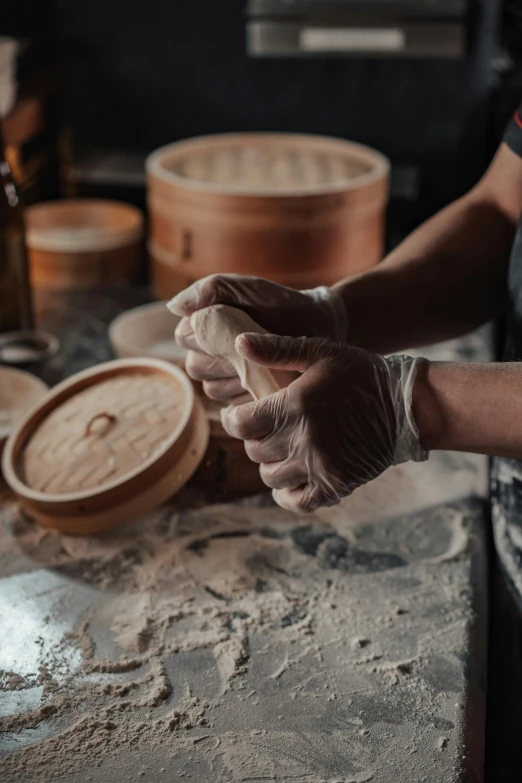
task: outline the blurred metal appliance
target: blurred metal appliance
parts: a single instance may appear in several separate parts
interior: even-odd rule
[[[468,36],[467,0],[248,0],[247,51],[251,57],[297,57],[301,58],[340,57],[432,58],[459,58],[465,56]]]

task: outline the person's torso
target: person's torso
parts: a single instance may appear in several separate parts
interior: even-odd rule
[[[493,531],[498,555],[512,585],[518,595],[522,608],[522,460],[503,458],[493,458],[491,468],[491,494]],[[502,360],[522,362],[522,218],[516,234],[511,254],[508,275],[509,302],[505,343]]]

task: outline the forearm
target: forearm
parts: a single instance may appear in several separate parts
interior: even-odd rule
[[[443,449],[522,459],[522,363],[463,364],[436,362],[421,365],[413,388],[413,414],[420,433],[421,446],[426,450]]]
[[[382,353],[390,353],[460,335],[495,317],[505,307],[507,262],[515,230],[515,223],[493,203],[472,192],[443,210],[413,233],[376,268],[355,278],[341,282],[336,288],[343,298],[349,323],[347,339],[358,346]]]

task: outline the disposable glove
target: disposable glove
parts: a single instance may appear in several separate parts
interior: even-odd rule
[[[214,304],[224,304],[234,306],[244,310],[261,326],[271,332],[296,336],[325,337],[341,341],[346,339],[347,328],[345,307],[340,296],[334,289],[322,287],[305,291],[297,291],[261,278],[235,275],[214,275],[196,282],[172,299],[168,306],[171,311],[182,318],[175,332],[176,342],[189,350],[186,362],[187,373],[195,380],[202,381],[205,394],[212,399],[235,404],[251,399],[250,395],[245,393],[232,366],[227,360],[211,357],[201,352],[194,338],[189,317],[195,311]]]
[[[259,401],[228,407],[222,411],[222,425],[230,435],[244,440],[248,457],[259,464],[262,479],[272,490],[276,502],[285,509],[310,511],[322,506],[331,506],[390,467],[409,460],[422,461],[428,456],[421,447],[417,428],[412,413],[412,391],[419,362],[425,361],[402,356],[387,359],[361,349],[318,338],[295,338],[270,335],[242,334],[236,340],[236,350],[247,359],[268,367],[296,371],[303,374],[286,388]]]

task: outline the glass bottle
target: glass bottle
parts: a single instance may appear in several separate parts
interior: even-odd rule
[[[10,331],[32,329],[34,325],[27,253],[25,238],[25,225],[23,204],[13,179],[10,167],[6,159],[5,148],[0,120],[0,333]]]

